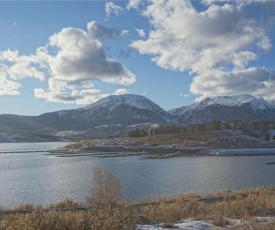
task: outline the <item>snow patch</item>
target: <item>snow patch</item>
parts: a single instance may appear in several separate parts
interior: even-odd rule
[[[215,226],[212,224],[208,222],[204,221],[198,221],[186,220],[186,222],[174,224],[174,227],[168,228],[171,230],[202,230],[211,229],[215,229]],[[160,226],[162,225],[138,225],[136,229],[137,230],[163,230],[168,229]]]
[[[63,137],[72,136],[84,134],[88,132],[86,131],[82,131],[70,130],[66,130],[64,131],[60,131],[53,134],[60,137]]]

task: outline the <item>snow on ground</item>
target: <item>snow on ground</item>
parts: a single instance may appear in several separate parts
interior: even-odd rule
[[[213,133],[212,139],[211,140],[211,144],[213,147],[232,148],[266,148],[275,147],[275,141],[266,141],[261,138],[259,138],[252,136],[247,133],[243,132],[239,130],[226,130],[222,132]]]
[[[212,224],[208,222],[204,221],[194,221],[190,220],[190,221],[187,220],[186,222],[180,223],[175,224],[174,227],[169,227],[170,230],[198,230],[219,229],[221,228],[218,228]],[[164,230],[169,228],[167,228],[162,227],[159,225],[138,225],[136,228],[136,230]]]
[[[212,230],[231,229],[235,229],[244,226],[253,227],[262,226],[270,223],[274,223],[275,219],[274,217],[258,217],[253,221],[242,221],[238,219],[228,219],[228,220],[230,224],[225,227],[218,227],[211,223],[214,221],[209,220],[205,220],[197,221],[190,219],[183,220],[182,222],[174,224],[173,227],[169,227],[169,228],[162,227],[162,224],[154,225],[138,225],[136,226],[136,230],[184,230]]]
[[[84,134],[88,131],[84,131],[70,130],[64,130],[66,131],[61,131],[54,133],[54,135],[62,137],[72,136],[77,135]]]

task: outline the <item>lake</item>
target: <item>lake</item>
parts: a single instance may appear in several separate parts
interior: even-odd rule
[[[0,206],[9,207],[14,207],[21,204],[28,203],[45,205],[65,199],[67,197],[75,199],[76,201],[85,202],[91,191],[92,187],[92,172],[94,167],[98,165],[106,166],[113,170],[121,179],[123,190],[123,197],[128,200],[140,200],[155,196],[176,195],[188,192],[209,192],[222,189],[235,189],[260,186],[275,186],[275,165],[266,165],[267,162],[275,161],[275,156],[214,156],[186,157],[163,159],[159,160],[145,159],[137,156],[112,158],[78,157],[57,157],[49,155],[41,155],[44,153],[22,153],[0,154]],[[18,143],[0,144],[0,152],[6,151],[47,150],[67,145],[68,143],[57,142],[55,143]]]

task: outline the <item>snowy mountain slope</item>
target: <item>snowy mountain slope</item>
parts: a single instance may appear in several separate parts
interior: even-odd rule
[[[253,109],[257,110],[270,109],[275,109],[275,105],[271,104],[267,102],[262,98],[258,99],[252,96],[253,95],[244,94],[243,95],[225,96],[220,96],[212,98],[208,98],[204,100],[204,106],[214,105],[235,106],[241,106],[249,103]]]
[[[136,95],[128,94],[124,94],[126,95],[109,96],[100,100],[95,103],[84,108],[80,111],[85,111],[81,116],[85,118],[88,118],[93,116],[100,111],[104,111],[108,113],[107,120],[112,120],[116,115],[118,113],[123,109],[122,113],[133,113],[135,120],[154,120],[164,122],[168,122],[168,123],[172,122],[170,115],[164,110],[156,104],[150,100],[145,97]]]
[[[141,109],[146,109],[155,110],[153,109],[164,111],[160,107],[148,99],[146,97],[137,95],[129,94],[126,94],[122,95],[112,95],[104,98],[84,108],[86,110],[95,109],[93,108],[102,107],[107,107],[111,110],[114,110],[117,106],[122,105],[122,104]]]
[[[46,124],[50,127],[58,128],[58,130],[66,130],[73,129],[75,130],[92,128],[96,126],[114,124],[129,125],[147,123],[171,123],[172,119],[168,113],[153,102],[145,97],[131,94],[126,94],[124,95],[113,95],[102,99],[86,107],[72,110],[66,110],[43,114],[38,117],[39,123]]]
[[[262,98],[258,99],[250,95],[244,94],[243,95],[225,96],[220,96],[212,98],[207,98],[201,101],[194,103],[189,106],[185,106],[171,110],[169,112],[173,119],[174,119],[178,122],[207,122],[215,120],[219,120],[223,121],[230,120],[273,120],[275,113],[275,105],[267,102]]]
[[[69,110],[65,110],[42,114],[43,115],[35,116],[0,115],[0,125],[3,130],[11,131],[18,130],[24,131],[24,130],[47,133],[65,130],[85,130],[90,129],[96,126],[114,124],[129,125],[133,125],[147,123],[171,123],[172,120],[169,114],[152,101],[142,96],[127,94],[126,95],[114,96],[109,96],[100,100],[97,102],[83,108]]]

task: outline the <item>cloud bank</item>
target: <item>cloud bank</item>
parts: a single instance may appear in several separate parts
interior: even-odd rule
[[[131,43],[131,48],[137,50],[140,54],[152,56],[152,61],[161,68],[177,71],[188,71],[193,78],[190,88],[190,92],[203,97],[221,95],[248,93],[258,96],[265,96],[266,99],[275,98],[275,94],[272,90],[275,82],[275,75],[264,67],[253,67],[252,62],[259,59],[259,54],[267,52],[272,49],[272,44],[266,31],[257,19],[252,17],[245,13],[244,1],[234,1],[220,0],[216,1],[212,0],[203,0],[202,2],[206,5],[206,9],[201,11],[196,10],[191,1],[187,0],[183,1],[173,0],[157,0],[155,1],[150,1],[142,11],[142,15],[150,21],[151,28],[148,39],[144,40],[137,40]],[[258,3],[259,4],[270,4],[270,2],[263,0],[248,0],[246,4]]]
[[[18,51],[7,50],[0,52],[0,59],[4,64],[0,68],[0,81],[5,87],[0,87],[0,95],[18,95],[20,86],[18,80],[28,77],[36,78],[42,81],[48,79],[48,89],[36,88],[34,92],[35,97],[39,99],[45,99],[48,101],[71,103],[85,104],[93,102],[108,95],[94,88],[93,81],[123,85],[129,85],[135,82],[136,76],[120,63],[113,59],[107,57],[104,44],[108,40],[124,36],[127,31],[119,31],[96,23],[93,21],[88,23],[86,30],[71,27],[62,29],[61,31],[49,37],[47,46],[39,47],[34,55],[24,56],[26,55],[20,55]]]

